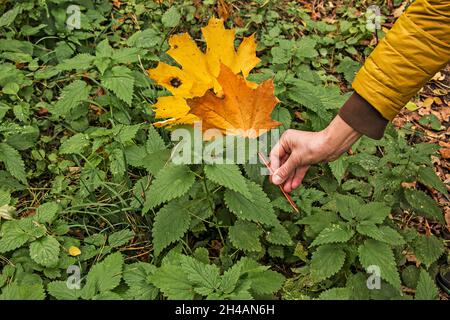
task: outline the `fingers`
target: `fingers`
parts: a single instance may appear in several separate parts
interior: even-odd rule
[[[282,160],[287,154],[285,149],[284,149],[280,139],[272,149],[269,156],[270,160],[270,167],[273,173],[274,172],[282,165]]]
[[[291,185],[291,190],[293,190],[299,187],[301,184],[309,168],[309,166],[303,166],[298,168],[297,167],[295,175],[292,180]]]
[[[289,193],[293,190],[292,185],[293,180],[296,174],[296,171],[299,169],[295,169],[291,174],[286,180],[283,185],[283,190],[288,193]]]
[[[275,185],[279,185],[286,181],[290,175],[294,173],[297,166],[298,166],[298,162],[295,155],[291,154],[284,164],[281,165],[274,173],[272,177],[272,181]]]

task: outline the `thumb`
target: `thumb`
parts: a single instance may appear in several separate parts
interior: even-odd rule
[[[295,170],[298,165],[298,164],[294,156],[291,154],[284,164],[280,167],[274,172],[272,177],[272,181],[275,185],[279,185],[283,183],[291,174]]]

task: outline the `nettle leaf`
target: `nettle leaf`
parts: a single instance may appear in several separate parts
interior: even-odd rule
[[[348,195],[344,195],[338,194],[336,197],[336,207],[341,216],[348,221],[349,221],[357,217],[359,211],[361,207],[361,204],[356,197]]]
[[[165,202],[181,196],[187,192],[192,186],[195,180],[195,175],[186,165],[168,165],[159,171],[146,194],[146,199],[143,210],[143,214],[149,210]]]
[[[129,290],[125,294],[126,299],[151,300],[156,298],[159,290],[150,282],[149,277],[156,271],[156,267],[148,263],[140,262],[136,262],[136,263],[125,265],[123,276],[124,280],[129,287]]]
[[[117,287],[121,281],[122,275],[123,258],[121,253],[117,252],[108,256],[102,261],[94,265],[90,270],[87,276],[86,283],[82,290],[82,295],[81,295],[83,299],[91,299],[98,293],[109,291]]]
[[[219,268],[215,265],[205,264],[194,258],[187,256],[182,256],[181,263],[181,267],[194,287],[195,292],[203,296],[207,296],[217,291],[220,285],[221,281],[220,272]]]
[[[403,237],[395,230],[387,226],[381,226],[379,227],[373,224],[369,223],[364,223],[357,225],[357,230],[360,234],[365,235],[379,241],[387,243],[395,246],[397,245],[401,245],[405,244]]]
[[[266,240],[269,242],[273,244],[280,245],[284,245],[288,246],[293,244],[293,242],[289,233],[284,226],[280,224],[280,225],[276,226],[270,231],[267,233]]]
[[[123,125],[118,125],[113,128],[114,138],[117,141],[123,144],[127,144],[133,140],[141,126],[139,124],[135,125],[129,125],[131,126]]]
[[[135,235],[134,232],[128,229],[124,229],[113,233],[109,235],[108,240],[109,245],[113,248],[122,246],[126,244],[131,240],[133,239]]]
[[[11,284],[6,286],[2,289],[2,293],[0,296],[0,300],[45,300],[45,291],[43,286],[41,282],[25,283],[21,283],[17,280]]]
[[[323,292],[319,295],[319,300],[351,300],[351,298],[352,292],[350,288],[345,287],[343,288],[332,288],[327,290]]]
[[[439,295],[439,292],[437,287],[436,286],[434,281],[430,275],[426,270],[422,269],[421,269],[418,282],[417,284],[415,298],[417,300],[434,300],[438,299]]]
[[[60,250],[60,245],[58,241],[54,237],[50,236],[45,236],[31,243],[30,248],[30,255],[33,260],[42,265],[47,267],[51,267],[56,265],[58,261],[58,258]]]
[[[270,294],[276,292],[280,289],[283,284],[285,279],[283,275],[277,272],[270,270],[268,266],[263,266],[251,259],[247,257],[243,257],[235,264],[241,267],[241,272],[244,280],[250,280],[251,284],[251,290],[257,293],[262,294]]]
[[[224,199],[227,206],[235,215],[241,219],[262,223],[271,226],[275,226],[279,224],[278,220],[268,197],[259,185],[251,181],[246,182],[248,189],[252,195],[252,200],[250,200],[240,193],[234,191],[229,189],[225,191]]]
[[[423,183],[428,186],[437,190],[443,194],[448,194],[447,188],[440,178],[437,176],[433,168],[431,167],[421,167],[418,172],[418,178],[421,183]]]
[[[356,219],[359,221],[363,221],[367,223],[380,224],[388,217],[391,211],[391,208],[381,202],[373,202],[362,205],[358,211]]]
[[[444,244],[440,239],[433,235],[428,236],[424,235],[419,235],[417,239],[413,242],[413,246],[414,252],[418,260],[426,265],[428,269],[431,265],[431,264],[438,260],[445,250]]]
[[[328,245],[323,245],[317,248],[317,250],[313,253],[310,267],[311,275],[315,281],[319,281],[324,280],[332,276],[341,270],[344,264],[346,255],[344,251],[340,247],[330,244],[326,244]]]
[[[1,233],[2,236],[0,240],[0,253],[4,253],[15,249],[20,247],[26,243],[30,239],[30,235],[23,229],[17,221],[8,221],[2,224]]]
[[[247,186],[246,181],[241,172],[238,166],[234,164],[220,164],[218,165],[205,165],[205,171],[206,177],[212,181],[227,188],[240,193],[246,197],[251,200],[252,196]]]
[[[81,154],[84,150],[84,149],[90,145],[89,135],[82,133],[78,133],[64,141],[61,145],[59,151],[60,154]]]
[[[193,300],[195,293],[191,284],[186,275],[185,271],[178,265],[173,265],[168,263],[164,264],[159,268],[148,278],[152,284],[163,292],[166,297],[170,300]]]
[[[36,218],[38,222],[43,223],[51,223],[55,218],[60,209],[60,207],[58,203],[54,202],[48,202],[39,206],[36,210]]]
[[[118,98],[125,102],[129,105],[131,105],[133,94],[134,85],[135,79],[134,79],[132,71],[128,68],[124,66],[116,66],[111,69],[106,71],[102,77],[101,80],[102,85],[113,92]]]
[[[86,70],[90,68],[94,59],[94,57],[88,54],[82,53],[84,54],[79,54],[72,58],[63,60],[61,63],[56,66],[57,69],[61,71],[69,71],[74,69],[77,70]]]
[[[153,241],[155,256],[158,256],[168,245],[181,239],[185,233],[189,228],[191,216],[188,210],[181,204],[173,202],[163,207],[156,215],[155,218],[152,231]]]
[[[398,273],[396,263],[393,252],[389,245],[376,240],[368,239],[363,244],[359,246],[358,250],[359,254],[359,258],[362,265],[366,270],[371,266],[376,266],[380,268],[380,274],[381,278],[385,280],[396,288],[400,289],[401,282],[400,281],[400,277]]]
[[[427,194],[422,191],[414,189],[404,189],[404,194],[406,199],[413,210],[419,213],[425,217],[439,222],[444,223],[444,220],[442,212],[440,208],[433,199],[428,196]]]
[[[332,225],[322,230],[312,243],[311,246],[315,246],[324,244],[333,243],[341,243],[346,242],[352,238],[355,232],[346,225],[336,224],[332,224]]]
[[[59,116],[65,117],[74,109],[83,102],[88,99],[91,87],[87,85],[84,81],[80,80],[76,80],[63,88],[59,99],[56,103],[50,110],[54,115]]]
[[[314,213],[313,215],[307,216],[301,219],[296,222],[298,224],[302,224],[310,226],[312,231],[317,234],[327,227],[331,224],[336,223],[340,221],[340,219],[337,214],[333,212],[325,211],[320,210],[318,213]]]
[[[167,148],[164,141],[159,134],[155,128],[151,125],[148,128],[146,145],[145,145],[147,153],[151,154],[159,151],[166,150]]]
[[[348,165],[348,163],[345,156],[341,156],[340,158],[328,164],[331,170],[334,177],[335,177],[339,184],[340,184],[346,172]]]
[[[81,293],[81,289],[72,288],[68,287],[67,282],[65,281],[52,281],[54,282],[50,282],[47,286],[47,289],[48,293],[54,297],[59,300],[76,300],[80,297]]]
[[[0,143],[0,161],[3,162],[7,170],[10,174],[21,182],[25,184],[27,183],[26,178],[25,165],[18,151],[9,145],[5,143]]]
[[[262,247],[259,239],[263,231],[259,226],[251,222],[240,220],[238,220],[234,225],[229,228],[229,237],[234,247],[244,250],[249,251],[253,251],[260,252],[262,249]]]

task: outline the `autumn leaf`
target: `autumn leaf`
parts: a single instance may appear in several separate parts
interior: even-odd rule
[[[221,89],[216,79],[219,74],[221,63],[225,64],[236,74],[242,72],[245,78],[253,68],[259,63],[260,59],[256,57],[256,43],[253,35],[249,37],[244,38],[237,51],[234,46],[235,34],[235,29],[225,29],[222,19],[211,18],[207,26],[201,29],[206,42],[206,53],[203,53],[197,46],[194,40],[186,33],[171,36],[169,40],[170,49],[166,52],[181,66],[182,69],[160,62],[156,68],[148,70],[149,76],[159,84],[163,86],[174,95],[189,98],[203,95],[209,88],[214,88],[215,92],[220,94]]]
[[[166,52],[182,67],[173,66],[163,62],[159,62],[156,68],[148,70],[149,77],[171,92],[176,99],[159,98],[154,107],[156,119],[165,119],[155,123],[155,126],[172,126],[178,124],[191,124],[199,119],[192,115],[188,115],[189,107],[181,100],[189,98],[202,97],[209,89],[213,89],[218,96],[223,94],[222,88],[217,79],[220,71],[220,65],[224,64],[231,69],[234,74],[242,73],[245,79],[251,71],[261,60],[256,57],[256,43],[253,35],[249,37],[245,37],[236,51],[234,46],[235,34],[234,29],[225,29],[222,19],[211,18],[207,26],[201,29],[206,42],[206,53],[202,52],[191,37],[186,33],[171,36],[169,40],[170,49]],[[254,88],[258,85],[245,80],[248,86]]]
[[[164,97],[160,97],[157,102],[154,106],[155,110],[155,118],[160,119],[167,119],[162,121],[156,122],[153,124],[157,127],[166,126],[172,126],[176,124],[191,124],[197,121],[200,121],[198,117],[190,113],[190,108],[187,103],[185,99],[180,97],[174,96],[166,96]]]
[[[188,99],[187,102],[191,109],[189,112],[199,117],[202,121],[202,129],[206,130],[214,128],[229,135],[238,135],[246,137],[254,138],[280,125],[280,123],[271,119],[271,112],[279,101],[274,95],[274,86],[271,79],[264,82],[255,89],[250,88],[245,81],[243,77],[234,74],[232,70],[222,63],[220,73],[217,79],[223,90],[223,96],[219,97],[209,90],[203,97]]]

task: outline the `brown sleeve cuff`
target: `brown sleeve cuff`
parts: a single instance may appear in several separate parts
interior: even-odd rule
[[[383,137],[385,129],[389,121],[383,117],[375,108],[357,93],[355,91],[341,108],[338,114],[347,124],[357,131],[373,139],[379,140]]]

